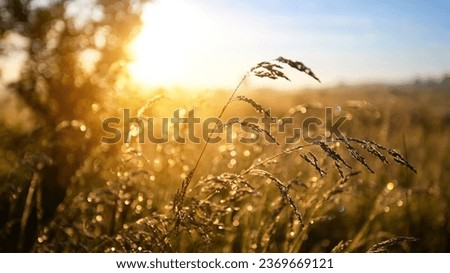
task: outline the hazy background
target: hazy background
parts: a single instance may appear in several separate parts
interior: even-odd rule
[[[300,59],[313,68],[321,77],[323,84],[327,86],[339,83],[384,82],[395,83],[411,81],[417,78],[440,77],[450,72],[450,3],[446,1],[332,1],[263,0],[237,1],[167,0],[152,2],[144,12],[144,34],[154,37],[145,44],[147,49],[164,49],[154,53],[173,65],[159,68],[175,70],[176,74],[163,80],[163,84],[202,88],[233,87],[247,69],[262,60],[270,60],[282,55]],[[313,80],[304,80],[295,83],[294,87],[315,85]],[[152,82],[152,75],[147,75],[146,79],[147,83]],[[152,58],[148,58],[140,60],[148,63]]]

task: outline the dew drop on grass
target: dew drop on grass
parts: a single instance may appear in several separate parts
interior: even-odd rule
[[[100,146],[100,150],[103,152],[108,152],[110,150],[110,146],[105,144],[101,144]]]
[[[261,153],[262,151],[262,147],[258,145],[253,145],[253,151],[256,153]]]
[[[387,190],[391,191],[392,190],[395,188],[395,184],[393,182],[389,182],[386,186]]]
[[[95,113],[99,111],[100,110],[100,106],[96,103],[93,103],[91,106],[92,111]]]
[[[156,172],[161,172],[163,169],[163,165],[160,159],[159,160],[158,158],[154,160],[153,165],[153,170]]]
[[[143,161],[139,161],[137,164],[138,169],[139,168],[143,168],[144,166],[144,162]]]
[[[169,168],[170,167],[174,167],[176,164],[175,160],[171,159],[168,159]]]
[[[156,152],[158,153],[162,153],[163,151],[163,147],[164,149],[163,145],[159,144],[156,146]]]

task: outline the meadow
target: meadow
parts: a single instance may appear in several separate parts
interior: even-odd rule
[[[158,91],[146,93],[131,90],[115,96],[106,96],[102,105],[92,104],[84,120],[65,120],[52,127],[40,128],[32,115],[23,108],[19,101],[15,107],[12,99],[1,102],[5,108],[0,129],[2,140],[0,151],[0,252],[315,252],[450,252],[449,159],[450,86],[445,81],[435,83],[392,85],[382,84],[350,85],[293,91],[264,89],[250,90],[244,83],[228,104],[231,92],[221,91],[199,93]],[[101,142],[101,137],[112,136],[100,128],[108,117],[122,118],[127,108],[131,116],[145,119],[152,118],[156,136],[163,134],[162,118],[172,118],[177,108],[181,118],[187,118],[192,109],[198,119],[221,117],[220,129],[232,128],[229,138],[213,143],[199,126],[190,131],[200,138],[197,144],[189,140],[184,143],[169,133],[166,142],[154,143],[145,136],[141,142],[139,128],[131,126],[128,132],[122,131],[123,119],[115,128],[123,134],[114,144]],[[327,108],[334,121],[343,116],[347,120],[339,127],[342,136],[326,135]],[[286,137],[296,125],[311,138],[299,137],[289,142]],[[276,122],[265,128],[261,122],[244,122],[248,118],[277,118]],[[317,126],[305,125],[304,121],[312,117],[325,122]],[[179,128],[180,136],[188,137],[190,128],[182,124]],[[294,122],[285,126],[285,132],[278,130],[289,116]],[[239,122],[227,122],[233,118],[239,118]],[[253,141],[243,144],[242,138]],[[169,124],[170,133],[175,127]]]

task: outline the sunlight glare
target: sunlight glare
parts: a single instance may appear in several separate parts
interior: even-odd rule
[[[143,22],[142,31],[130,45],[129,49],[133,60],[128,66],[128,70],[132,79],[135,83],[149,87],[173,87],[178,85],[189,77],[190,68],[194,63],[194,57],[198,53],[198,45],[205,39],[207,22],[204,22],[206,18],[201,11],[183,1],[175,0],[165,0],[163,1],[154,1],[147,5],[143,12]]]

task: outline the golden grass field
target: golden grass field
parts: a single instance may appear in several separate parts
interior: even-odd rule
[[[102,109],[95,109],[89,114],[90,126],[80,121],[60,124],[52,132],[39,130],[26,110],[13,106],[11,99],[1,103],[10,110],[4,114],[1,126],[2,144],[0,151],[0,251],[69,252],[364,252],[446,252],[450,251],[449,169],[450,163],[449,150],[450,94],[448,85],[396,85],[372,84],[285,92],[277,90],[248,91],[241,87],[236,95],[244,95],[265,109],[270,109],[272,117],[282,118],[292,116],[298,123],[308,117],[324,117],[326,108],[332,108],[334,119],[344,115],[348,119],[340,128],[346,138],[374,141],[364,146],[357,142],[350,143],[374,174],[352,156],[344,142],[327,142],[328,153],[321,145],[309,145],[305,141],[287,145],[281,132],[272,132],[280,145],[269,143],[264,139],[265,131],[257,133],[262,138],[257,143],[244,144],[237,141],[250,133],[234,126],[232,142],[207,145],[203,158],[198,159],[205,142],[180,144],[173,137],[166,143],[137,142],[138,134],[131,132],[130,143],[105,144],[100,142],[102,120],[108,117],[122,117],[123,109],[129,109],[133,116],[152,117],[156,120],[171,116],[179,108],[186,115],[193,108],[198,118],[217,117],[229,97],[228,92],[193,93],[159,92],[160,99],[152,101],[156,94],[129,93],[118,97],[107,98]],[[233,117],[261,117],[258,107],[242,100],[231,102],[221,120]],[[397,155],[388,152],[392,148],[417,170],[417,174],[406,167],[407,163],[396,164]],[[343,173],[341,178],[332,155],[337,153],[351,168],[340,163]],[[198,166],[187,188],[182,185],[198,160]],[[51,145],[53,154],[42,152]],[[181,126],[181,134],[186,134],[187,128]],[[383,164],[382,158],[386,159],[391,165]]]

